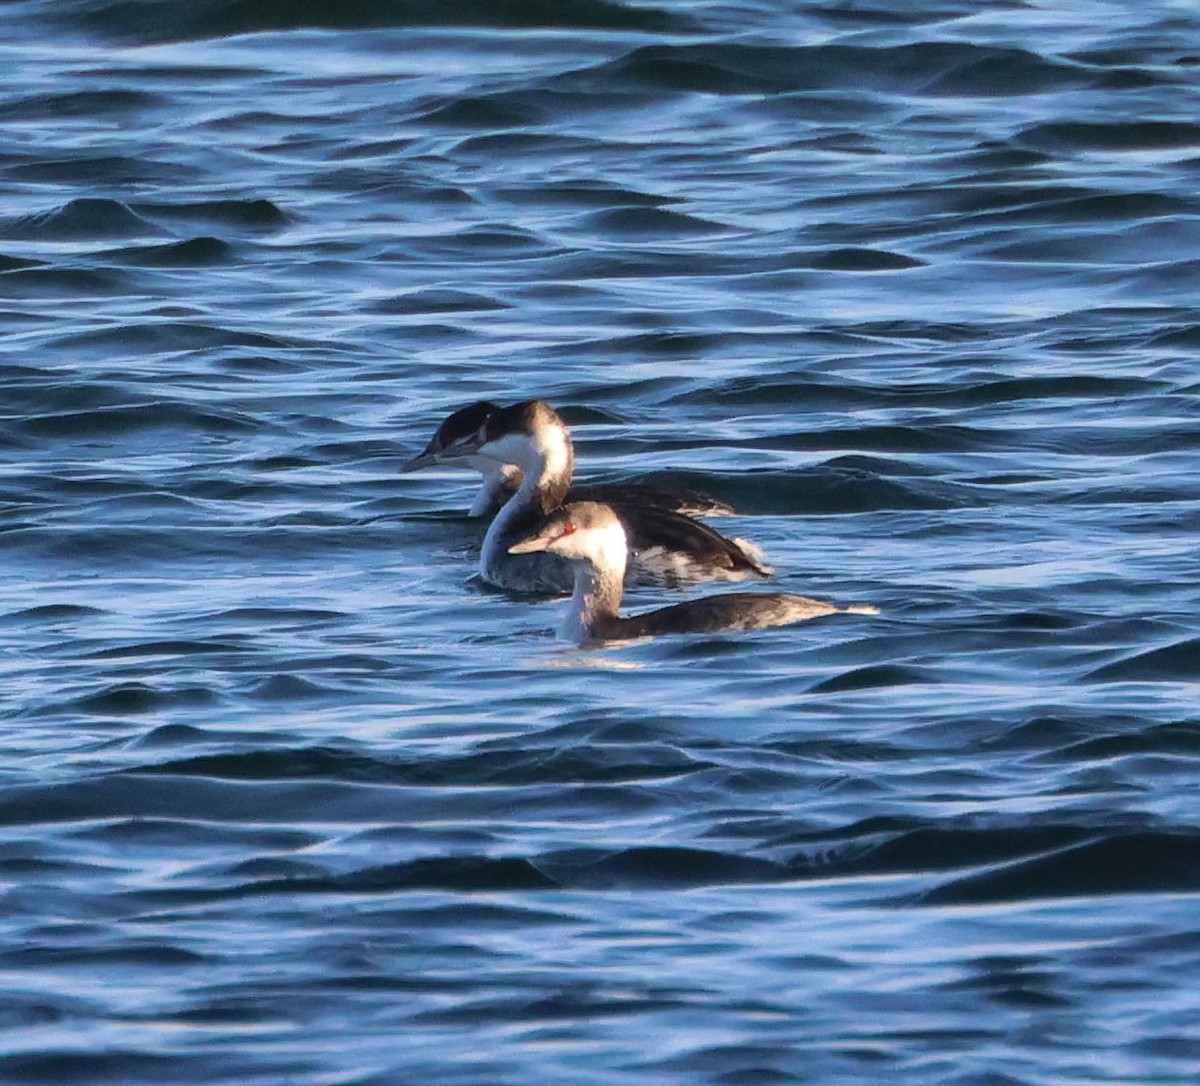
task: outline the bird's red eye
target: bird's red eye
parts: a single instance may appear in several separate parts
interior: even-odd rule
[[[571,521],[565,521],[561,527],[563,535],[569,535],[575,532],[576,527]]]

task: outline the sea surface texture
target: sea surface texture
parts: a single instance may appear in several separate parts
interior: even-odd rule
[[[1190,0],[470,0],[455,2],[9,0],[0,19],[0,1083],[294,1086],[1186,1085],[1200,1078],[1200,9]],[[469,473],[399,473],[449,411],[473,400],[547,399],[573,426],[580,478],[667,482],[710,491],[741,511],[713,525],[761,544],[783,589],[881,609],[781,629],[578,650],[555,639],[562,601],[520,598],[481,585]],[[629,611],[681,597],[638,588]]]

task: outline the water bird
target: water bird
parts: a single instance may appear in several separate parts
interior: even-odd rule
[[[612,508],[597,502],[570,503],[552,512],[533,533],[507,547],[511,555],[554,554],[566,560],[573,569],[573,592],[560,635],[581,645],[668,635],[750,630],[790,624],[833,613],[877,614],[879,609],[868,605],[838,606],[832,603],[792,594],[735,592],[709,596],[626,617],[619,615],[629,548],[623,523]]]
[[[499,409],[498,405],[485,401],[478,401],[452,412],[439,426],[423,450],[400,467],[400,472],[407,473],[438,465],[467,468],[482,474],[482,484],[469,509],[469,515],[473,517],[491,516],[516,493],[521,481],[521,473],[515,465],[507,465],[473,450],[471,445],[488,418]]]
[[[575,457],[569,431],[562,419],[542,400],[528,400],[492,411],[474,437],[458,444],[461,454],[487,456],[500,463],[515,465],[521,473],[521,482],[513,496],[500,509],[489,526],[482,545],[479,572],[485,582],[514,591],[541,593],[569,592],[574,582],[569,566],[555,554],[509,554],[509,545],[528,534],[541,519],[563,504],[571,488]],[[677,513],[636,503],[617,502],[611,506],[623,524],[630,550],[628,567],[635,582],[674,586],[709,579],[734,580],[769,577],[771,573],[757,548],[743,540],[727,538],[703,523]]]
[[[439,426],[423,450],[400,467],[401,472],[412,472],[433,466],[459,467],[477,471],[482,477],[481,487],[468,511],[471,517],[491,517],[515,494],[522,480],[522,473],[515,464],[506,464],[469,450],[469,446],[488,418],[502,408],[488,401],[478,401],[452,412]],[[635,504],[691,516],[728,516],[737,513],[732,506],[706,493],[688,488],[635,483],[573,483],[567,492],[566,501],[590,500],[608,503]]]

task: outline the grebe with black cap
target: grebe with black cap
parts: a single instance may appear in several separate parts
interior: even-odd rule
[[[411,472],[435,465],[467,468],[479,472],[483,477],[481,488],[468,509],[471,517],[492,516],[517,491],[522,479],[521,470],[514,464],[503,464],[492,458],[467,451],[467,447],[473,440],[489,416],[502,409],[494,403],[478,401],[455,411],[444,420],[424,449],[400,468],[401,472]],[[736,514],[733,507],[705,493],[687,488],[658,486],[641,483],[573,483],[567,491],[566,501],[590,500],[611,503],[636,504],[692,516],[726,516]]]
[[[459,444],[462,453],[488,456],[500,463],[515,465],[523,475],[520,486],[491,522],[481,547],[480,576],[484,581],[516,592],[569,592],[574,581],[568,566],[554,554],[509,553],[509,546],[528,535],[540,520],[563,504],[571,485],[575,457],[569,431],[559,416],[543,401],[531,399],[491,412],[475,437]],[[770,577],[771,571],[754,546],[741,540],[729,539],[700,522],[673,512],[634,503],[615,503],[611,506],[624,527],[629,546],[629,568],[636,582],[675,586],[708,579],[736,580]]]
[[[406,473],[437,465],[467,468],[479,472],[483,477],[481,488],[469,508],[469,516],[476,517],[491,516],[515,493],[521,481],[521,472],[513,465],[503,464],[493,458],[471,451],[468,447],[487,420],[500,407],[487,401],[478,401],[455,411],[442,422],[422,452],[401,466],[400,471]]]

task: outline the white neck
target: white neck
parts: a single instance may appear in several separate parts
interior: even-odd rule
[[[563,428],[556,426],[543,426],[534,433],[508,434],[485,445],[483,455],[502,464],[514,465],[521,471],[525,483],[532,484],[529,492],[557,485],[569,486],[573,469],[573,448],[568,434]]]
[[[503,506],[493,519],[484,538],[480,558],[480,575],[486,581],[495,583],[499,567],[508,560],[507,548],[516,527],[535,505],[547,513],[560,504],[570,483],[573,464],[573,453],[569,435],[557,428],[547,428],[532,436],[509,435],[490,444],[486,455],[503,464],[515,464],[523,474],[521,484],[514,496]]]
[[[624,533],[618,524],[610,528],[592,529],[588,544],[588,559],[573,561],[574,588],[560,631],[562,638],[583,644],[592,637],[597,620],[617,616],[622,598],[627,556],[627,545]]]
[[[513,465],[502,464],[489,458],[480,456],[472,458],[471,465],[483,475],[482,487],[476,495],[468,512],[471,517],[484,517],[498,510],[504,503],[512,486],[518,484],[521,478],[520,471]]]
[[[538,475],[522,466],[523,474],[521,484],[514,495],[497,513],[489,526],[482,545],[480,571],[485,580],[492,580],[487,571],[504,558],[514,525],[523,518],[535,501],[539,485]]]

